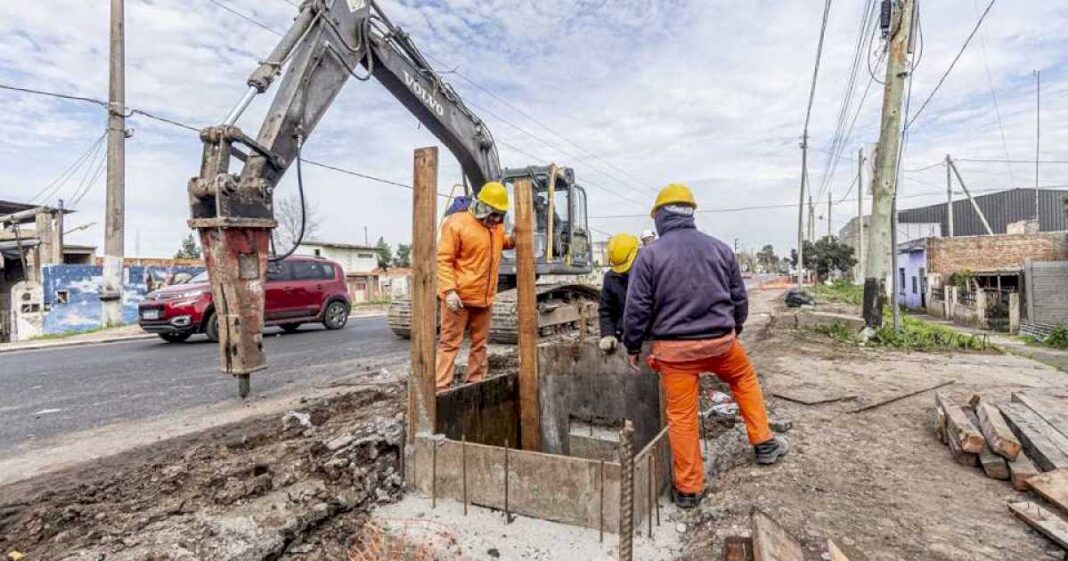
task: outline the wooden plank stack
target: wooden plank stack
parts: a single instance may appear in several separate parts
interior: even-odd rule
[[[952,460],[963,465],[980,466],[988,477],[1010,481],[1017,491],[1032,491],[1047,504],[1023,500],[1009,504],[1010,512],[1062,547],[1068,550],[1068,521],[1063,516],[1068,513],[1068,402],[1033,393],[1021,392],[1012,393],[1010,403],[995,405],[979,394],[972,395],[966,405],[958,405],[941,391],[935,397],[935,429],[940,440],[950,448]]]
[[[751,514],[751,537],[739,536],[728,536],[725,541],[722,560],[727,561],[805,561],[806,557],[801,543],[790,535],[778,522],[762,511],[754,509]],[[828,540],[827,545],[828,551],[822,557],[831,561],[850,561],[834,541]]]

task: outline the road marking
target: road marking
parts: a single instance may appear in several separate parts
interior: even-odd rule
[[[36,416],[60,412],[63,410],[58,408],[54,408],[52,409],[44,409],[33,414]]]

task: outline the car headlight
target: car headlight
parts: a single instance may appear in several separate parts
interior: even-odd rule
[[[186,299],[197,298],[207,293],[200,290],[194,290],[192,291],[188,291],[177,294],[176,298],[181,299]]]

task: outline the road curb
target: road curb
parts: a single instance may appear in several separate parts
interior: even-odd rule
[[[14,346],[6,348],[0,344],[0,354],[28,351],[45,350],[84,346],[111,343],[131,341],[155,338],[155,334],[144,333],[146,334],[119,336],[107,338],[73,341],[52,342],[26,345],[18,344],[13,344]]]

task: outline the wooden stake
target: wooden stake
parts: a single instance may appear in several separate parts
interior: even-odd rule
[[[533,227],[533,198],[530,178],[516,179],[514,190],[515,224],[513,232],[515,239],[517,286],[519,377],[521,438],[521,449],[537,451],[541,450],[539,389],[537,357],[538,322],[535,291],[535,263]]]
[[[435,376],[436,348],[435,344],[437,308],[435,289],[437,180],[438,172],[438,150],[435,146],[417,149],[414,156],[412,262],[411,376],[408,385],[409,391],[407,440],[414,443],[418,433],[431,434],[435,427]]]

